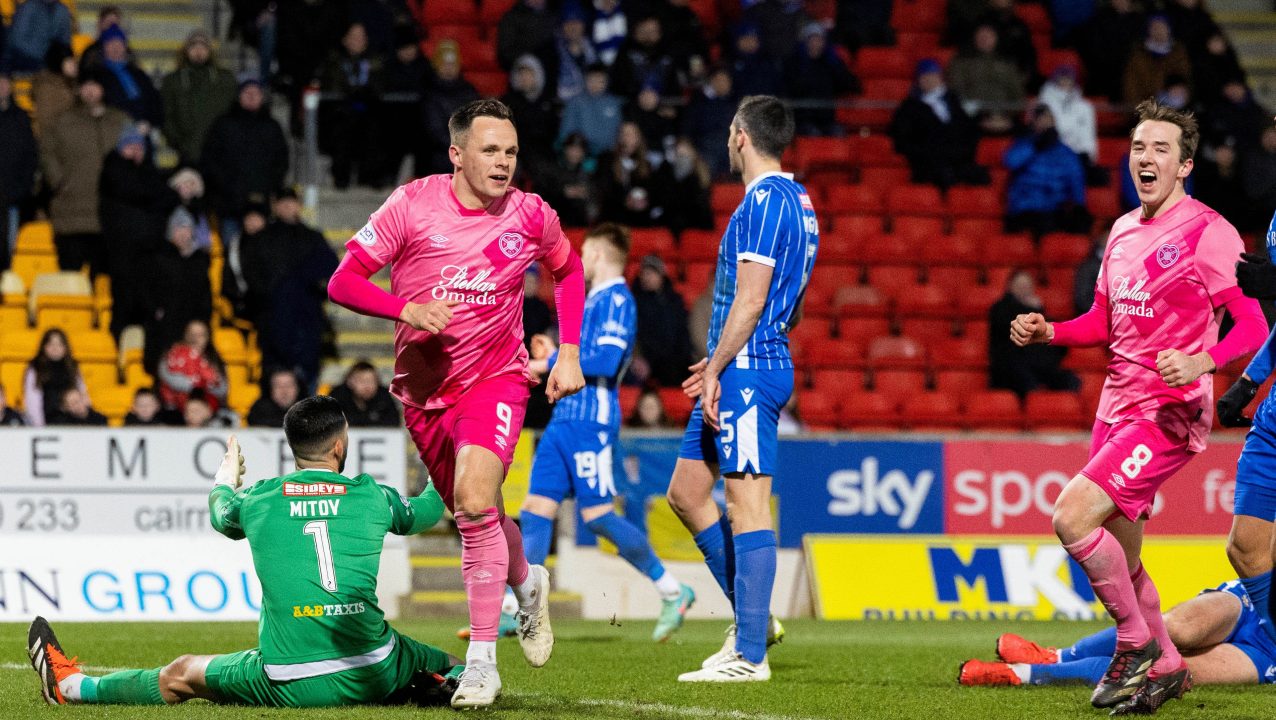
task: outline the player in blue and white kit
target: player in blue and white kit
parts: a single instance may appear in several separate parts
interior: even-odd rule
[[[814,264],[818,240],[817,220],[806,190],[781,170],[780,157],[795,135],[791,109],[772,96],[752,96],[742,99],[729,130],[728,149],[732,170],[740,172],[746,185],[745,197],[730,219],[720,245],[707,347],[709,357],[692,367],[693,376],[683,385],[689,396],[699,397],[690,418],[668,493],[670,504],[690,531],[720,586],[734,604],[735,628],[723,648],[703,663],[701,670],[682,674],[678,680],[689,682],[767,681],[771,675],[766,658],[770,602],[776,567],[776,542],[770,507],[772,479],[776,471],[778,416],[793,391],[794,369],[787,336],[800,319],[803,296]],[[724,475],[730,527],[710,494],[720,471]]]
[[[1232,529],[1228,539],[1227,554],[1249,596],[1262,618],[1262,627],[1276,640],[1276,627],[1273,623],[1271,584],[1276,540],[1273,523],[1276,519],[1276,400],[1269,394],[1261,403],[1251,419],[1243,416],[1242,411],[1255,397],[1259,388],[1271,373],[1276,362],[1275,329],[1239,378],[1217,402],[1219,423],[1226,427],[1250,427],[1237,467]],[[1237,268],[1238,285],[1245,295],[1263,300],[1276,300],[1276,270],[1265,255],[1245,253]],[[1276,252],[1276,215],[1274,215],[1267,236],[1268,253]]]
[[[581,517],[591,531],[615,543],[622,557],[653,581],[662,598],[662,609],[652,639],[663,642],[680,627],[695,598],[694,592],[667,571],[652,549],[644,533],[614,511],[617,444],[621,421],[617,387],[631,359],[636,330],[636,303],[622,276],[629,252],[629,231],[621,226],[608,223],[594,228],[585,238],[581,254],[588,290],[582,323],[581,366],[587,383],[584,391],[560,400],[536,450],[531,473],[529,493],[519,515],[527,559],[542,565],[549,552],[555,515],[563,498],[574,494]],[[528,364],[531,371],[547,375],[557,356],[548,337],[539,334],[532,339],[533,360]]]

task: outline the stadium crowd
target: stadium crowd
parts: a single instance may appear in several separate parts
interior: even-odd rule
[[[60,0],[23,0],[0,37],[0,269],[8,269],[21,223],[41,217],[51,222],[59,269],[110,277],[110,331],[117,340],[130,324],[145,327],[144,369],[157,386],[137,391],[129,418],[196,424],[239,421],[226,407],[226,380],[208,326],[253,329],[261,355],[261,397],[247,414],[248,422],[276,422],[293,400],[316,390],[326,330],[323,285],[338,260],[321,234],[305,224],[296,194],[287,187],[306,91],[320,92],[318,148],[331,159],[331,184],[386,189],[411,176],[448,171],[446,121],[455,107],[483,95],[499,96],[512,108],[521,133],[518,185],[543,194],[571,228],[608,220],[669,233],[635,255],[630,275],[639,307],[639,350],[627,382],[636,387],[674,388],[702,350],[715,238],[733,204],[724,140],[740,96],[777,93],[794,103],[800,136],[793,165],[821,203],[842,206],[839,187],[872,184],[856,143],[886,136],[911,188],[933,185],[956,210],[961,185],[994,197],[1001,232],[1028,233],[1036,248],[1053,234],[1069,233],[1076,262],[1089,263],[1090,236],[1135,200],[1119,147],[1130,107],[1145,96],[1198,112],[1204,133],[1191,191],[1246,232],[1259,230],[1276,201],[1276,129],[1253,96],[1235,52],[1200,0],[1025,2],[1009,0],[807,0],[447,0],[235,0],[227,37],[256,52],[233,71],[217,53],[217,38],[192,29],[171,72],[154,78],[138,65],[128,38],[129,20],[117,6],[102,9],[90,44],[73,54],[75,20]],[[1049,358],[997,342],[997,324],[1008,308],[1042,302],[1029,284],[1042,279],[1029,252],[1022,273],[975,272],[992,312],[987,385],[1027,392],[1039,385],[1075,391],[1080,382]],[[23,395],[27,421],[97,421],[62,333],[64,368],[48,381],[49,341],[43,339],[31,372],[60,391]],[[381,390],[367,396],[368,369],[357,363],[345,383],[347,407],[374,419],[389,417]],[[865,243],[901,228],[889,218],[828,213],[821,221],[840,236],[865,230]],[[537,278],[528,277],[527,336],[554,323]],[[626,405],[644,425],[659,424],[672,394],[654,392]],[[854,305],[836,291],[835,316],[822,337],[835,338]],[[916,258],[931,231],[955,232],[954,222],[909,237]],[[682,261],[691,242],[710,244],[699,262]],[[28,87],[24,108],[14,98],[14,78]],[[1046,310],[1064,316],[1072,309],[1056,302]],[[549,414],[533,406],[528,425]],[[183,370],[198,379],[171,382]],[[271,112],[288,107],[285,123]]]

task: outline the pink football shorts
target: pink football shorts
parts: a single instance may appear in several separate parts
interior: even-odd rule
[[[457,454],[465,446],[476,445],[487,449],[496,454],[508,472],[520,434],[525,416],[529,394],[528,380],[520,373],[508,373],[481,380],[463,394],[458,402],[450,407],[428,410],[404,404],[405,423],[435,486],[449,509],[453,509],[453,485]]]
[[[1094,425],[1089,460],[1080,473],[1107,492],[1122,515],[1132,521],[1148,517],[1157,491],[1172,476],[1196,455],[1188,449],[1188,440],[1167,433],[1151,420],[1135,419],[1108,423],[1098,419]]]

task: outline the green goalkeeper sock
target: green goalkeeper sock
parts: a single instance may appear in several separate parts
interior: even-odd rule
[[[96,679],[95,683],[85,682],[81,689],[83,702],[88,703],[131,705],[161,705],[166,704],[160,692],[159,680],[160,668],[148,670],[129,670],[112,673]]]

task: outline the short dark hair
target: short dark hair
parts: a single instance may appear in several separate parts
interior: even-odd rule
[[[348,370],[342,383],[347,382],[355,375],[362,372],[371,372],[378,375],[378,385],[379,383],[379,374],[375,365],[366,359],[358,359]]]
[[[1184,163],[1188,160],[1193,158],[1200,139],[1199,126],[1194,114],[1190,111],[1181,111],[1160,103],[1150,98],[1140,103],[1136,108],[1137,120],[1136,127],[1146,121],[1159,121],[1171,123],[1179,127],[1182,132],[1179,141],[1180,151],[1180,163]],[[1131,130],[1131,139],[1135,131]]]
[[[587,232],[584,240],[596,239],[607,243],[613,250],[617,260],[622,264],[626,262],[630,251],[630,232],[628,228],[619,224],[610,222],[604,222],[594,227]]]
[[[451,144],[459,146],[464,144],[465,136],[470,129],[475,119],[479,117],[489,117],[513,122],[513,114],[509,107],[498,99],[480,99],[466,104],[455,111],[449,119],[448,126]]]
[[[752,143],[759,153],[770,158],[779,159],[793,140],[795,133],[795,124],[791,109],[782,101],[774,96],[762,95],[754,95],[743,98],[740,103],[734,121],[737,129],[743,129],[747,132]]]
[[[283,425],[286,438],[295,457],[311,460],[319,459],[332,448],[332,443],[340,434],[346,426],[347,422],[339,402],[330,396],[312,396],[297,402],[285,414]]]

